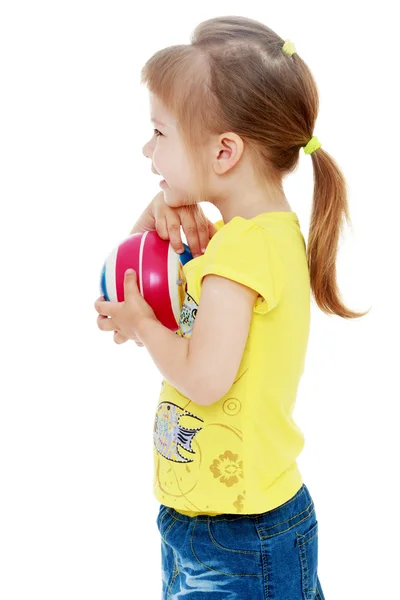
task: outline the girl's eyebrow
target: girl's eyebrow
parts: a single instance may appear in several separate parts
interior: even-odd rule
[[[166,125],[160,121],[155,118],[156,117],[151,117],[151,119],[150,119],[152,123],[160,125],[163,127],[166,127]]]

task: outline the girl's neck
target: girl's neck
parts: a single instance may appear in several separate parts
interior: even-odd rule
[[[225,204],[217,207],[221,213],[223,220],[225,224],[237,216],[240,216],[246,219],[250,219],[260,214],[268,212],[292,212],[292,208],[284,196],[280,201],[268,202],[265,199],[262,201],[238,205],[231,202]]]
[[[225,224],[237,215],[246,219],[250,219],[260,214],[268,212],[293,212],[285,195],[282,181],[272,183],[265,179],[261,182],[257,178],[253,167],[248,156],[243,155],[238,166],[214,180],[215,186],[212,193],[214,197],[212,201],[221,213]]]

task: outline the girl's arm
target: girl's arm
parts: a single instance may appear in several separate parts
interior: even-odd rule
[[[255,301],[258,295],[256,291],[239,283],[217,275],[212,274],[204,276],[201,293],[201,299],[194,324],[191,338],[180,337],[155,320],[144,320],[137,329],[137,334],[148,350],[153,360],[163,377],[182,393],[197,404],[207,406],[217,401],[228,392],[236,377],[244,351],[248,335]]]

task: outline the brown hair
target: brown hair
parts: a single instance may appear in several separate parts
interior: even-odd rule
[[[312,138],[319,105],[316,83],[308,67],[297,53],[289,57],[281,51],[284,41],[275,32],[260,22],[240,16],[229,16],[209,19],[199,24],[192,33],[191,44],[170,46],[155,53],[143,67],[141,80],[175,118],[193,168],[196,192],[188,202],[210,201],[207,191],[207,169],[205,149],[211,135],[232,131],[242,138],[249,153],[260,187],[266,181],[282,190],[282,177],[296,169],[299,159],[299,151]],[[311,154],[314,171],[314,193],[307,249],[307,256],[311,288],[317,305],[327,314],[335,314],[345,318],[355,318],[368,314],[350,310],[341,301],[336,278],[336,258],[343,217],[350,223],[345,180],[336,162],[321,146]]]

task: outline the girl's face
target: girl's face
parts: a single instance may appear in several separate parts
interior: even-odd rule
[[[190,169],[182,139],[178,133],[175,119],[166,110],[155,95],[150,94],[151,121],[154,126],[152,138],[143,146],[143,154],[152,161],[152,172],[160,175],[165,181],[160,187],[164,193],[164,200],[170,207],[176,207],[188,204],[188,197],[190,189]]]

